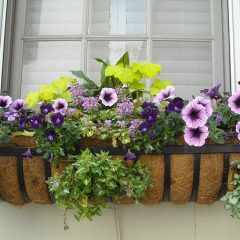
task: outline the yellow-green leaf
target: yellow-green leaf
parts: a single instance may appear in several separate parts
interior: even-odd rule
[[[32,92],[30,93],[29,93],[25,99],[25,100],[27,107],[27,108],[31,108],[38,104],[39,100],[40,102],[39,97],[39,93],[37,92]]]
[[[156,76],[156,75],[160,73],[161,69],[161,66],[157,64],[155,64],[148,62],[144,62],[140,63],[140,64],[139,68],[138,68],[140,72],[147,76],[148,78],[152,78]]]
[[[39,93],[40,100],[52,100],[54,97],[54,93],[55,93],[54,89],[50,86],[49,85],[45,85],[41,87]]]
[[[61,92],[65,91],[68,87],[70,83],[75,81],[75,79],[71,77],[66,77],[62,76],[60,77],[59,78],[59,79],[53,82],[52,83],[51,85],[55,92]]]
[[[139,90],[144,90],[146,88],[146,84],[141,83],[137,81],[135,81],[129,84],[130,89]]]
[[[164,80],[156,79],[151,85],[150,94],[155,95],[159,92],[164,89],[166,89],[167,86],[172,86],[172,83],[168,80]]]

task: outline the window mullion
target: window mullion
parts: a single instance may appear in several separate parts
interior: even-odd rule
[[[81,55],[81,67],[84,72],[88,71],[87,70],[87,39],[86,37],[88,33],[88,15],[89,1],[87,0],[83,0],[83,13],[82,36],[82,41],[81,48],[82,46]]]

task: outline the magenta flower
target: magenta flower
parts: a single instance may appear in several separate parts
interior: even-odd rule
[[[26,108],[25,103],[25,101],[21,99],[18,99],[13,102],[12,103],[9,107],[9,111],[12,112],[19,112],[25,109]]]
[[[132,102],[123,102],[118,104],[118,110],[117,108],[118,114],[126,116],[131,116],[132,113],[134,109],[134,106]]]
[[[192,146],[199,147],[204,145],[207,138],[209,134],[208,127],[206,126],[202,126],[204,127],[199,127],[194,129],[192,128],[185,127],[184,134],[184,139],[186,143],[190,146]]]
[[[208,115],[206,113],[206,108],[199,104],[197,104],[197,103],[193,101],[186,105],[182,112],[182,117],[186,124],[188,128],[195,128],[202,127],[206,124],[208,119]]]
[[[55,112],[59,112],[64,115],[65,115],[67,107],[68,107],[68,104],[66,100],[62,98],[59,98],[55,100],[52,107],[53,107],[53,108]]]
[[[5,108],[9,107],[12,102],[12,101],[11,97],[7,96],[0,96],[0,108]]]
[[[86,98],[82,98],[81,102],[82,106],[85,110],[95,110],[97,109],[99,104],[97,99],[94,97],[84,97]]]
[[[157,103],[163,101],[165,101],[169,99],[173,99],[175,97],[174,90],[175,92],[175,88],[172,86],[168,86],[165,90],[161,90],[156,96],[155,98],[154,96],[153,102]]]
[[[101,100],[103,105],[106,106],[112,106],[117,102],[118,98],[117,94],[114,89],[110,88],[103,88],[100,93],[99,99]]]
[[[197,97],[191,102],[196,102],[198,104],[203,105],[201,106],[205,107],[207,116],[209,117],[211,116],[213,112],[212,105],[210,100],[206,99],[203,97]]]
[[[240,114],[240,91],[238,91],[234,93],[228,100],[228,105],[231,109],[234,112],[238,114]]]

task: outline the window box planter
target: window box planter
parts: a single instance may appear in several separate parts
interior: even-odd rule
[[[150,205],[159,203],[162,201],[170,201],[177,204],[183,204],[192,201],[203,204],[212,204],[222,196],[226,192],[228,183],[233,178],[233,173],[229,166],[229,162],[240,158],[240,146],[233,141],[224,145],[219,145],[209,144],[202,147],[191,147],[183,145],[173,146],[167,146],[162,154],[156,154],[146,155],[141,152],[137,153],[139,158],[148,166],[152,173],[152,179],[153,187],[149,188],[141,202]],[[22,205],[28,202],[33,202],[43,204],[50,204],[54,202],[54,198],[49,193],[45,180],[56,172],[61,172],[67,164],[66,161],[61,161],[58,167],[54,166],[37,154],[34,148],[35,144],[30,137],[14,137],[11,144],[5,145],[0,145],[0,193],[1,199],[10,203],[17,205]],[[126,151],[122,146],[115,148],[111,147],[110,143],[106,141],[98,141],[86,139],[81,143],[81,148],[89,147],[92,151],[107,150],[110,154],[122,157],[123,159]],[[31,146],[34,158],[25,158],[21,155]],[[134,201],[131,199],[123,199],[122,203],[128,204]]]

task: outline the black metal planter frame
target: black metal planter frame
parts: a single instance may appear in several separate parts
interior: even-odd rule
[[[164,194],[163,201],[169,201],[171,181],[171,154],[194,154],[194,166],[193,187],[191,201],[196,201],[198,192],[199,182],[200,165],[201,159],[201,154],[222,153],[224,154],[224,166],[223,173],[222,184],[219,196],[220,199],[226,192],[229,168],[229,153],[240,153],[240,145],[234,144],[227,144],[225,145],[206,145],[202,147],[178,146],[166,146],[163,151],[165,164],[164,189]],[[19,147],[0,147],[0,156],[16,156],[17,158],[18,177],[20,190],[23,198],[26,202],[31,202],[26,191],[24,180],[23,167],[23,158],[22,154],[28,150],[27,148]],[[97,153],[101,151],[106,151],[113,155],[126,155],[126,150],[121,147],[114,148],[106,147],[88,147],[92,152]],[[51,167],[49,162],[45,159],[45,175],[46,181],[51,175]],[[37,153],[35,148],[32,148],[31,151],[34,156],[41,156]],[[52,202],[54,202],[54,198],[49,192],[49,196]],[[144,155],[144,152],[136,152],[137,155]],[[153,153],[149,155],[157,155],[160,153]],[[0,195],[0,200],[4,202],[4,200]],[[87,148],[82,148],[79,150],[83,150]]]

